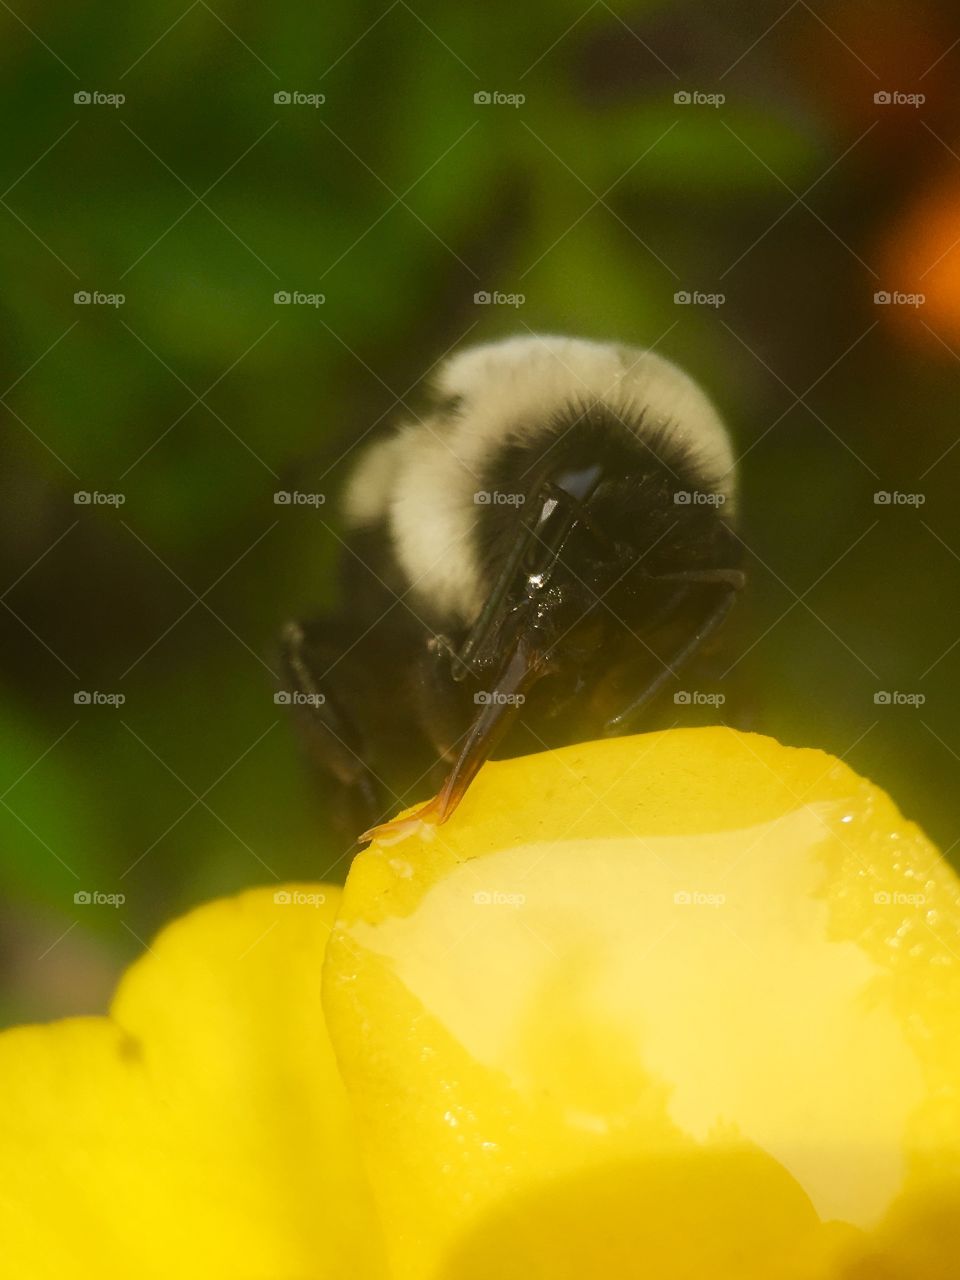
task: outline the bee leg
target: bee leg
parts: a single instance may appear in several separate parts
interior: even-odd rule
[[[736,589],[729,587],[720,599],[702,615],[692,636],[673,653],[663,667],[629,703],[605,722],[603,729],[604,736],[617,736],[631,732],[639,715],[669,681],[676,678],[680,670],[693,655],[702,648],[705,641],[717,630],[727,617],[736,599]]]
[[[428,638],[417,662],[415,682],[415,698],[420,726],[436,752],[442,765],[449,765],[456,759],[461,741],[467,732],[475,709],[466,683],[457,683],[452,676],[452,668],[456,658],[456,647],[447,636],[435,635]]]
[[[338,641],[336,623],[325,618],[308,622],[291,621],[284,627],[280,637],[280,658],[287,688],[305,743],[312,772],[329,789],[331,779],[338,785],[334,796],[336,824],[352,837],[371,823],[382,819],[389,808],[383,788],[365,760],[364,743],[358,727],[346,710],[342,694],[338,696],[332,671],[344,653],[345,646]]]

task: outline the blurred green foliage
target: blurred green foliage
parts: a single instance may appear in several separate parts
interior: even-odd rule
[[[0,223],[0,402],[3,670],[0,757],[4,1017],[98,1008],[109,976],[167,918],[206,897],[279,878],[343,875],[344,858],[323,827],[286,716],[272,703],[271,644],[282,621],[330,599],[336,511],[275,507],[273,491],[298,484],[336,494],[354,441],[403,414],[397,403],[450,346],[515,331],[562,331],[656,345],[706,382],[731,422],[743,459],[745,537],[754,555],[751,595],[734,628],[761,730],[838,753],[882,783],[946,846],[956,838],[957,694],[957,532],[955,463],[933,464],[956,436],[956,365],[941,349],[905,347],[870,303],[881,276],[875,247],[922,176],[949,159],[914,121],[909,165],[883,123],[865,140],[850,102],[869,103],[878,76],[827,29],[842,6],[821,5],[822,23],[802,8],[768,32],[780,9],[755,2],[721,14],[691,3],[581,4],[301,4],[177,3],[0,11],[3,120]],[[923,511],[874,507],[875,489],[924,489]],[[875,707],[876,689],[925,690],[924,709]],[[725,293],[722,309],[675,305],[679,289]],[[74,705],[76,690],[124,692],[123,707]],[[725,93],[722,108],[674,103],[678,88]],[[323,292],[323,307],[275,306],[275,291]],[[525,294],[518,309],[473,304],[478,289]],[[123,908],[75,905],[80,890],[125,893]],[[125,294],[122,307],[74,305],[76,290]],[[123,493],[123,506],[74,505],[75,490]],[[521,107],[475,104],[479,90],[526,95]],[[322,107],[273,102],[278,90],[326,95]],[[77,91],[125,94],[122,106],[74,103]],[[949,21],[947,6],[928,5],[930,21]]]

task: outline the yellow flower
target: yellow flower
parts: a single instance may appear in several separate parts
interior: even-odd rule
[[[652,1278],[670,1280],[946,1280],[960,1269],[960,882],[884,794],[831,757],[720,728],[612,740],[487,766],[448,825],[360,855],[342,893],[326,885],[255,891],[201,909],[168,928],[122,982],[109,1016],[13,1030],[0,1037],[0,1274],[13,1280],[193,1280],[415,1280]]]

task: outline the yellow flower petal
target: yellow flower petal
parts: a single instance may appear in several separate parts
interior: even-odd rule
[[[373,845],[353,866],[327,959],[323,994],[331,1035],[361,1126],[361,1137],[398,1280],[655,1277],[659,1280],[942,1280],[957,1275],[960,1252],[960,885],[954,873],[881,791],[829,756],[717,727],[614,740],[487,766],[448,825],[389,846]]]
[[[318,885],[285,887],[289,901],[275,901],[274,890],[258,890],[199,909],[166,929],[122,981],[108,1018],[85,1018],[6,1032],[0,1039],[0,1271],[13,1280],[200,1280],[309,1280],[382,1276],[369,1194],[357,1162],[352,1122],[327,1038],[320,1006],[320,971],[340,890]]]

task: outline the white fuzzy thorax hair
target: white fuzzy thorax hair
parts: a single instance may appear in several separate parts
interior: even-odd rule
[[[416,598],[468,624],[482,605],[485,589],[473,552],[471,535],[481,509],[475,502],[485,464],[500,446],[526,441],[556,430],[556,415],[570,405],[603,406],[646,440],[654,440],[667,428],[670,440],[691,453],[708,488],[725,496],[724,515],[732,513],[736,467],[727,433],[714,407],[699,386],[674,364],[653,352],[617,344],[554,336],[530,335],[469,348],[445,360],[433,374],[432,387],[440,402],[458,400],[455,413],[439,413],[400,427],[394,435],[371,446],[362,454],[343,495],[346,520],[355,528],[385,521],[399,562]]]

